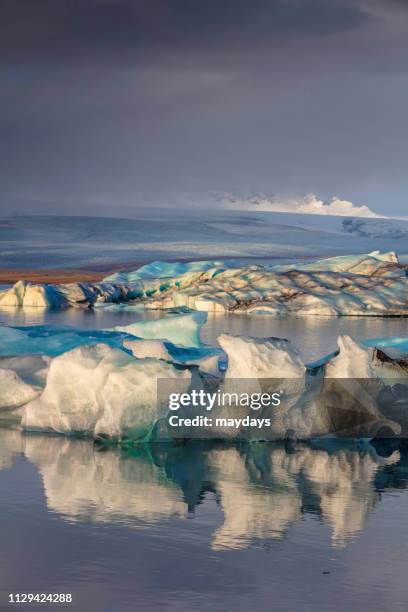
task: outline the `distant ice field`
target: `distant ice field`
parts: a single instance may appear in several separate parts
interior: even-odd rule
[[[297,258],[312,258],[354,253],[366,253],[375,249],[397,251],[401,261],[408,260],[408,221],[366,219],[264,212],[216,210],[164,209],[151,208],[135,210],[129,218],[32,216],[0,218],[0,268],[61,268],[107,266],[136,262],[143,263],[156,260],[184,260],[226,258],[255,258],[260,261],[281,259],[287,261]]]

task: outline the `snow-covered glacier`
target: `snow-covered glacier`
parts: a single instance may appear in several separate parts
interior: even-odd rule
[[[212,262],[195,262],[188,264],[157,262],[138,271],[115,274],[99,284],[74,283],[70,285],[33,285],[21,282],[0,294],[0,306],[36,306],[49,307],[74,305],[91,306],[114,302],[129,302],[133,305],[141,304],[148,309],[186,308],[208,312],[230,312],[250,314],[268,313],[278,315],[293,314],[297,316],[408,316],[408,279],[406,266],[400,264],[394,252],[382,253],[375,251],[364,255],[343,256],[303,263],[269,266],[259,265],[242,266],[235,264]]]

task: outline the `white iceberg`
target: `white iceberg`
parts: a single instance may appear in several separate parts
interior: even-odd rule
[[[20,280],[10,288],[0,292],[0,307],[29,308],[40,308],[45,309],[64,308],[70,306],[91,306],[100,302],[111,302],[128,299],[133,296],[128,288],[110,283],[77,283],[57,284],[35,283]]]
[[[12,410],[20,407],[39,396],[45,383],[46,374],[49,366],[49,360],[45,357],[37,355],[29,355],[18,357],[0,357],[0,410]]]
[[[104,281],[111,283],[121,283],[127,285],[138,281],[144,279],[171,278],[193,272],[203,272],[215,267],[220,267],[224,262],[216,261],[173,262],[161,261],[155,261],[141,267],[136,270],[127,272],[116,272],[104,278]]]
[[[67,352],[53,359],[48,372],[45,389],[39,397],[25,406],[21,425],[28,430],[50,431],[67,434],[80,433],[98,437],[106,437],[121,441],[128,439],[142,439],[148,435],[157,421],[165,415],[157,400],[157,382],[158,378],[183,380],[186,390],[192,377],[188,370],[178,371],[171,365],[159,360],[147,359],[138,360],[121,350],[115,349],[103,344],[92,346],[83,346]]]
[[[44,284],[35,284],[21,280],[17,282],[14,286],[0,293],[0,307],[27,307],[54,308],[66,306],[67,302],[66,298],[62,295],[57,286]]]
[[[216,350],[205,348],[200,349],[194,348],[189,348],[183,349],[165,341],[154,339],[150,340],[146,339],[138,339],[136,340],[124,340],[123,344],[124,348],[130,350],[133,355],[140,359],[149,358],[153,358],[188,367],[193,366],[198,366],[199,370],[205,373],[215,376],[219,376],[220,372],[219,367],[220,353]]]
[[[294,314],[298,316],[353,316],[408,316],[408,279],[405,268],[399,264],[394,252],[374,251],[368,254],[340,256],[308,263],[275,266],[270,268],[259,265],[238,267],[233,263],[207,262],[175,263],[157,262],[139,271],[120,273],[108,277],[116,282],[88,283],[77,283],[62,285],[33,285],[29,283],[19,282],[12,288],[0,293],[0,306],[34,306],[49,307],[73,305],[89,306],[133,300],[137,300],[148,309],[164,309],[184,307],[203,312],[239,312],[247,314],[269,312],[277,315]]]
[[[192,313],[166,316],[160,319],[148,321],[142,321],[123,326],[117,326],[112,329],[115,331],[121,332],[144,339],[155,339],[166,340],[174,344],[189,347],[201,347],[200,330],[206,321],[207,317],[205,313]]]
[[[278,266],[271,268],[255,265],[245,267],[213,268],[201,273],[192,273],[170,279],[163,285],[156,284],[154,290],[145,291],[145,304],[147,308],[163,309],[175,307],[185,307],[199,311],[244,313],[249,314],[268,312],[278,315],[293,314],[297,316],[408,316],[408,279],[404,267],[400,266],[394,252],[382,253],[375,251],[366,255],[336,257],[309,263]]]
[[[226,354],[228,359],[228,367],[225,378],[239,379],[264,378],[298,378],[303,379],[306,369],[297,350],[289,340],[277,338],[255,338],[222,334],[217,339],[219,344]]]
[[[359,343],[349,336],[343,335],[337,339],[338,351],[320,360],[319,364],[324,366],[324,374],[326,378],[361,379],[372,379],[381,378],[386,380],[397,379],[403,379],[408,377],[408,361],[403,360],[408,354],[408,340],[404,338],[392,338],[380,340],[370,340]]]

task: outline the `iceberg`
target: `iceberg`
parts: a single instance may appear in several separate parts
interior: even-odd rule
[[[263,339],[223,334],[217,338],[219,344],[226,354],[228,361],[228,367],[225,377],[234,379],[269,378],[304,378],[306,369],[296,348],[287,339],[271,338]]]
[[[215,349],[203,347],[204,348],[192,348],[178,347],[170,342],[154,339],[151,340],[141,339],[135,340],[124,340],[123,344],[124,348],[129,350],[134,356],[140,359],[149,358],[153,358],[188,367],[197,366],[202,372],[216,376],[220,375],[219,363],[221,358],[221,351]]]
[[[297,316],[408,316],[408,278],[405,267],[400,265],[394,252],[374,251],[368,254],[339,256],[307,263],[267,267],[260,265],[240,266],[213,261],[184,263],[156,262],[139,270],[111,275],[101,283],[77,283],[61,285],[33,285],[21,281],[11,288],[0,293],[0,306],[27,307],[95,306],[132,301],[132,308],[141,304],[148,309],[188,308],[197,311],[220,313],[230,312],[250,314],[271,313],[277,315],[293,314]]]
[[[26,307],[55,308],[67,306],[67,300],[58,289],[57,286],[42,284],[35,284],[21,280],[17,282],[14,286],[0,293],[0,307]]]
[[[73,328],[55,328],[51,326],[43,326],[21,327],[17,328],[0,326],[0,355],[7,356],[28,355],[40,355],[57,356],[67,351],[82,345],[92,345],[103,342],[111,346],[121,348],[125,334],[100,330],[80,330]]]
[[[244,267],[214,268],[199,274],[195,273],[172,279],[165,285],[155,289],[153,293],[147,293],[144,301],[146,308],[164,309],[182,307],[205,312],[229,312],[251,314],[268,313],[279,315],[293,314],[299,317],[314,316],[408,316],[408,279],[405,268],[399,264],[394,252],[382,253],[375,251],[366,255],[352,256],[341,256],[304,264],[285,265],[268,268],[258,265]]]
[[[382,378],[386,380],[395,379],[403,379],[408,377],[408,338],[393,337],[381,339],[366,340],[359,343],[349,336],[343,335],[337,339],[337,351],[324,357],[318,361],[308,366],[312,369],[323,367],[325,378],[360,379],[371,379]]]
[[[0,411],[5,410],[13,410],[21,407],[29,402],[39,396],[45,383],[46,374],[49,366],[49,360],[45,357],[37,355],[31,355],[19,357],[0,357]]]
[[[155,261],[145,265],[134,271],[124,272],[116,272],[104,278],[104,281],[111,283],[120,283],[126,285],[145,279],[170,278],[187,274],[191,272],[205,272],[212,268],[223,266],[223,262],[217,261],[174,262],[160,261]]]
[[[112,330],[145,339],[155,339],[166,340],[174,344],[189,347],[201,347],[200,330],[207,319],[206,313],[191,313],[176,315],[172,315],[156,320],[136,322],[125,326],[116,326]]]
[[[165,402],[160,402],[156,387],[158,379],[169,379],[178,385],[177,391],[209,385],[212,391],[250,393],[279,392],[284,400],[277,406],[267,406],[261,416],[271,418],[270,428],[250,433],[253,439],[305,439],[334,435],[370,438],[387,429],[390,435],[408,437],[408,339],[393,337],[357,342],[349,336],[339,336],[337,351],[312,364],[304,364],[296,348],[287,340],[279,338],[255,338],[223,334],[217,339],[220,348],[190,345],[199,342],[199,329],[206,316],[202,313],[190,313],[139,324],[138,335],[147,326],[147,336],[159,336],[144,339],[130,333],[118,331],[82,331],[41,327],[25,329],[0,328],[1,350],[7,352],[0,359],[0,408],[4,414],[13,410],[22,410],[22,426],[29,430],[52,431],[65,434],[84,434],[97,438],[105,437],[120,442],[145,439],[153,432],[167,439],[174,435],[161,425],[167,413]],[[235,429],[218,427],[195,431],[194,436],[248,439],[247,425],[241,425]],[[214,416],[239,418],[248,416],[248,405],[233,404],[214,407]],[[184,417],[196,416],[192,405],[182,409]],[[177,338],[178,345],[168,340],[162,336]]]
[[[110,283],[79,283],[57,284],[33,283],[21,280],[13,286],[0,292],[0,307],[35,308],[51,309],[58,308],[65,308],[71,306],[92,306],[100,302],[114,302],[120,300],[126,300],[133,296],[128,288]]]
[[[0,326],[0,356],[36,354],[55,356],[82,345],[94,345],[102,342],[112,347],[122,348],[124,339],[144,338],[149,339],[158,339],[169,342],[174,345],[179,345],[190,348],[201,347],[200,331],[206,320],[206,313],[191,312],[193,313],[167,316],[161,319],[140,321],[126,326],[118,326],[110,330],[84,330],[68,327],[37,326],[25,327],[12,327]]]
[[[93,346],[82,346],[67,352],[53,359],[49,367],[45,388],[39,397],[25,405],[21,424],[25,430],[54,432],[66,434],[85,434],[98,438],[108,438],[123,442],[129,439],[135,440],[147,438],[160,418],[164,417],[166,413],[157,401],[157,378],[176,379],[183,382],[186,390],[192,377],[188,370],[177,370],[171,365],[155,359],[137,359],[122,350],[112,348],[104,344],[100,344]]]

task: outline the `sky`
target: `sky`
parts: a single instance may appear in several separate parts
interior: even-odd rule
[[[408,215],[408,121],[408,0],[34,0],[2,0],[0,4],[0,208],[5,212],[105,212],[114,208],[162,205],[200,205],[202,194],[221,192],[294,200],[312,193],[328,203],[333,197],[369,207],[376,214]]]

